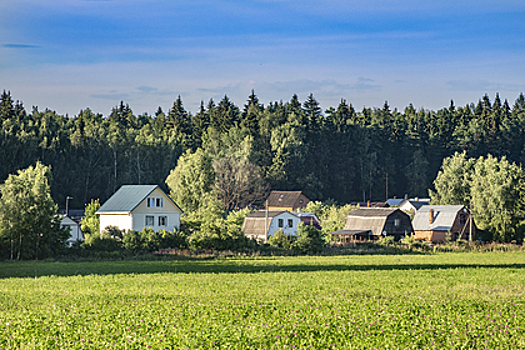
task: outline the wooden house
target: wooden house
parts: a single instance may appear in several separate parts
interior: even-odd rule
[[[272,191],[267,199],[267,209],[271,211],[284,211],[295,212],[305,208],[310,201],[301,191]]]
[[[242,230],[246,236],[256,239],[260,242],[267,242],[269,237],[273,235],[277,231],[281,230],[288,235],[297,236],[297,229],[301,219],[296,215],[287,211],[269,211],[261,210],[246,216],[242,226]]]
[[[122,187],[105,202],[96,213],[100,215],[100,228],[102,232],[108,226],[113,226],[126,231],[131,230],[140,231],[148,227],[156,231],[160,230],[173,231],[180,229],[180,218],[182,211],[176,203],[157,185],[127,185]]]
[[[452,240],[463,239],[467,240],[471,237],[474,238],[476,234],[476,227],[467,208],[462,205],[427,205],[420,208],[416,213],[413,220],[415,239],[420,240],[424,240],[434,242],[444,242],[448,240]]]
[[[330,233],[333,241],[337,242],[350,243],[360,241],[376,240],[382,237],[392,236],[396,241],[408,235],[412,234],[413,230],[410,218],[406,213],[396,208],[361,208],[350,213],[347,217],[344,230],[337,231]]]

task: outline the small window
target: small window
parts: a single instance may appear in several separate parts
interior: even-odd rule
[[[278,219],[278,227],[282,228],[284,225],[284,220],[282,219]]]
[[[394,224],[397,228],[400,224],[400,220],[399,219],[395,219],[394,222]]]
[[[146,216],[145,219],[145,226],[151,227],[154,226],[154,216]]]
[[[293,228],[293,220],[292,219],[288,219],[288,227]]]
[[[162,208],[163,206],[163,198],[156,198],[156,207]]]
[[[154,203],[153,198],[147,198],[147,207],[150,208],[148,207],[153,207],[154,205]]]
[[[159,218],[158,222],[159,226],[167,226],[168,223],[167,216],[159,216]]]

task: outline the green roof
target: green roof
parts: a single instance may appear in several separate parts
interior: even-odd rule
[[[113,212],[131,212],[151,193],[157,188],[161,188],[157,185],[124,185],[107,200],[96,213]],[[166,195],[167,199],[172,199]],[[179,207],[172,201],[177,208]],[[161,189],[164,194],[165,192]]]

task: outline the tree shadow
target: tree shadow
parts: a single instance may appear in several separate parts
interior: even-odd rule
[[[13,278],[33,278],[47,276],[76,276],[99,275],[173,273],[225,273],[229,274],[242,273],[306,272],[333,271],[389,271],[471,269],[481,268],[492,269],[525,269],[525,264],[518,263],[502,264],[445,264],[441,263],[433,264],[409,264],[405,263],[395,264],[319,264],[313,263],[309,264],[288,262],[280,260],[263,259],[247,260],[243,259],[233,260],[181,260],[139,261],[87,262],[52,263],[48,262],[6,262],[0,263],[0,279]]]

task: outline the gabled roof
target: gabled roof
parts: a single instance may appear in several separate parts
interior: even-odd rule
[[[248,218],[265,218],[267,212],[269,218],[272,218],[281,214],[284,213],[292,214],[292,215],[296,216],[295,214],[287,211],[270,211],[266,212],[265,210],[261,210],[254,212],[246,216]]]
[[[388,216],[397,210],[399,209],[395,208],[360,208],[358,209],[353,211],[347,216],[366,217],[386,217]]]
[[[463,210],[468,213],[463,205],[425,205],[418,210],[415,215],[412,223],[415,231],[450,231],[459,212]],[[430,209],[434,212],[432,225],[430,223]]]
[[[401,206],[408,202],[410,204],[414,207],[416,211],[420,209],[422,206],[429,205],[429,201],[425,200],[404,200],[400,206]]]
[[[402,204],[405,200],[404,198],[391,198],[386,201],[387,205],[391,207],[394,206],[398,206]]]
[[[302,193],[301,191],[271,191],[271,192],[267,200],[268,206],[275,206],[292,207],[296,204],[300,197]]]
[[[97,214],[115,212],[122,212],[127,213],[131,212],[150,194],[158,188],[162,191],[169,200],[180,210],[177,204],[157,185],[124,185],[116,192],[101,206],[97,212]]]

